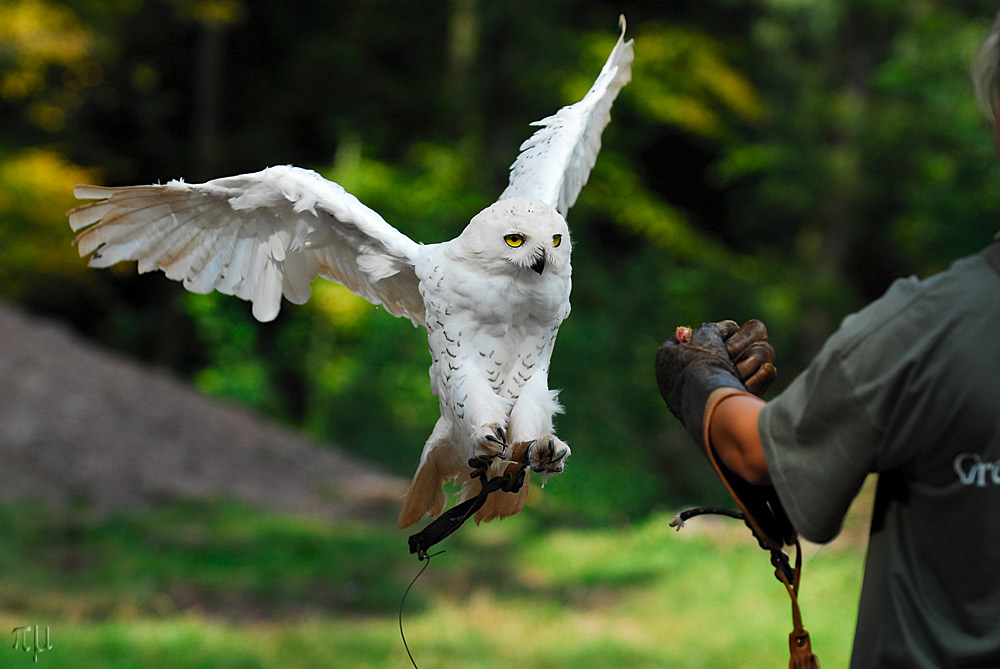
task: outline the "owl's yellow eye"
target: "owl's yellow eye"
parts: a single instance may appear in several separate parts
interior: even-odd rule
[[[512,233],[504,236],[504,239],[508,246],[515,248],[521,246],[524,242],[524,235],[516,233]]]
[[[553,236],[553,247],[557,247],[560,246],[561,242],[561,234],[557,234]]]

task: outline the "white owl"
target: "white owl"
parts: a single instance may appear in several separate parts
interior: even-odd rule
[[[90,254],[90,267],[108,267],[124,260],[137,260],[139,273],[158,269],[196,294],[215,290],[251,301],[255,318],[265,322],[277,317],[282,296],[297,305],[306,302],[317,275],[340,283],[369,301],[426,328],[431,356],[431,389],[439,399],[441,416],[426,444],[399,517],[399,528],[441,513],[447,500],[442,485],[453,479],[463,485],[465,497],[479,492],[478,480],[470,478],[470,459],[476,457],[499,472],[512,444],[530,442],[530,469],[545,474],[561,472],[571,449],[553,433],[552,415],[562,411],[546,379],[557,330],[570,311],[571,239],[564,216],[575,201],[594,164],[614,98],[631,77],[632,41],[624,42],[624,19],[620,38],[592,88],[582,100],[533,125],[542,126],[523,145],[501,198],[475,216],[459,236],[448,242],[423,245],[410,240],[340,186],[310,171],[285,165],[196,185],[173,180],[166,184],[117,188],[76,186],[76,198],[97,200],[68,213],[81,257]],[[515,493],[492,494],[475,518],[480,521],[515,514],[525,505],[527,485]]]

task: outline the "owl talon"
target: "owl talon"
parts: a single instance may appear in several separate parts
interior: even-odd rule
[[[473,435],[473,449],[474,459],[489,461],[496,459],[503,459],[507,449],[505,429],[498,423],[492,423],[481,426]]]
[[[564,448],[553,458],[549,461],[548,465],[554,465],[564,459],[569,455],[569,448]],[[561,471],[563,467],[559,465],[557,470]]]
[[[528,461],[531,468],[535,473],[550,474],[561,473],[564,469],[564,462],[571,453],[570,447],[557,437],[553,435],[545,435],[531,444],[528,451]]]
[[[468,459],[468,465],[473,469],[470,473],[470,478],[478,478],[484,475],[488,472],[492,458],[476,457]]]

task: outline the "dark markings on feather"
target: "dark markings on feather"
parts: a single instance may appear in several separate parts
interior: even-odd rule
[[[445,347],[445,351],[452,359],[457,359],[457,354],[456,354],[449,349]]]

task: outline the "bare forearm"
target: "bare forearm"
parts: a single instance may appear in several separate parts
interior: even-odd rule
[[[770,484],[770,478],[764,456],[758,426],[758,417],[765,402],[755,396],[740,394],[724,397],[712,413],[708,430],[711,444],[718,458],[732,471],[751,483],[759,485]]]

